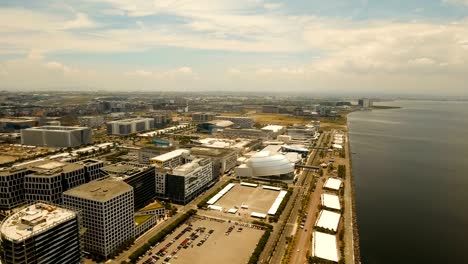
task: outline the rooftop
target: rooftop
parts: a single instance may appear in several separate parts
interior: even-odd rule
[[[104,202],[129,191],[133,189],[131,186],[124,182],[111,177],[97,180],[78,186],[63,193],[66,195],[83,198],[88,200],[92,200],[100,202]]]
[[[341,209],[339,198],[337,195],[325,194],[327,193],[323,194],[322,195],[322,205],[329,208],[339,210]]]
[[[174,158],[183,154],[184,153],[189,154],[190,152],[189,150],[185,149],[176,149],[176,150],[160,155],[150,159],[151,160],[166,161]]]
[[[196,159],[188,163],[184,164],[177,167],[172,171],[172,175],[182,176],[186,176],[191,173],[200,168],[204,165],[206,165],[206,163],[202,163],[202,161],[205,159]]]
[[[338,262],[338,252],[336,240],[336,236],[320,232],[314,231],[313,235],[312,248],[312,256],[315,256],[324,259],[332,261]]]
[[[342,183],[343,182],[339,179],[333,178],[329,178],[326,182],[324,186],[326,188],[335,190],[339,190]]]
[[[41,233],[59,224],[75,217],[76,217],[76,213],[70,210],[42,203],[36,203],[36,204],[28,206],[16,213],[8,217],[3,223],[1,227],[1,232],[9,241],[23,241],[30,237]]]
[[[192,154],[196,156],[198,155],[203,156],[215,157],[219,157],[232,153],[232,151],[228,149],[224,149],[208,147],[194,147],[190,150],[191,154]]]
[[[42,126],[38,127],[34,127],[25,129],[23,130],[43,130],[60,132],[67,131],[74,131],[79,130],[90,129],[87,127],[69,126]]]
[[[164,207],[160,202],[156,201],[152,203],[147,205],[143,208],[138,211],[145,211],[152,210],[160,208],[164,208]]]
[[[123,162],[115,164],[109,165],[108,165],[102,168],[102,170],[110,174],[114,174],[116,176],[121,176],[119,177],[126,176],[130,176],[135,175],[135,174],[146,170],[152,167],[146,166],[139,166],[136,164],[135,164]]]
[[[274,132],[274,133],[278,132],[283,129],[283,126],[277,125],[270,125],[266,126],[260,129],[265,130],[269,130]]]
[[[149,120],[153,120],[153,118],[128,118],[130,119],[125,119],[113,121],[106,122],[109,123],[130,123],[144,121]]]

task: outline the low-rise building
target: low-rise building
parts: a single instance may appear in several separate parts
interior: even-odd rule
[[[95,128],[100,127],[103,123],[104,125],[104,120],[103,116],[80,116],[82,117],[78,117],[78,121],[81,126],[89,127],[91,128]]]
[[[151,164],[159,168],[174,168],[182,164],[183,164],[183,158],[191,153],[190,152],[190,151],[186,149],[178,149],[171,151],[161,155],[154,157],[150,159],[150,164]]]
[[[237,128],[246,129],[248,129],[253,128],[254,122],[254,120],[253,119],[249,117],[235,116],[216,116],[216,119],[221,120],[227,120],[233,122],[234,125],[233,126]]]
[[[127,119],[107,122],[107,130],[108,134],[117,135],[122,135],[122,136],[134,134],[154,129],[154,119],[150,118],[137,118],[133,119]]]

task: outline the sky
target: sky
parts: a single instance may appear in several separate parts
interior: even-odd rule
[[[468,0],[282,0],[191,0],[82,0],[40,0],[0,0],[0,90],[28,91],[33,90],[94,91],[98,90],[119,91],[253,91],[277,93],[342,93],[449,95],[468,95]]]

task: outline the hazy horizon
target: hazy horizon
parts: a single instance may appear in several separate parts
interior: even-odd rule
[[[74,0],[29,2],[8,0],[0,2],[0,90],[17,91],[97,91],[199,91],[252,92],[306,94],[445,97],[468,96],[468,4],[468,0],[426,0],[396,1],[338,0],[325,2],[316,0],[266,1],[261,0],[177,1]]]

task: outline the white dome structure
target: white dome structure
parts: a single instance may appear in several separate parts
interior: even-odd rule
[[[247,166],[252,167],[252,172],[254,177],[270,176],[277,175],[281,175],[290,173],[294,171],[294,167],[291,163],[285,156],[281,154],[277,154],[271,155],[269,151],[262,151],[255,154],[246,162]]]

